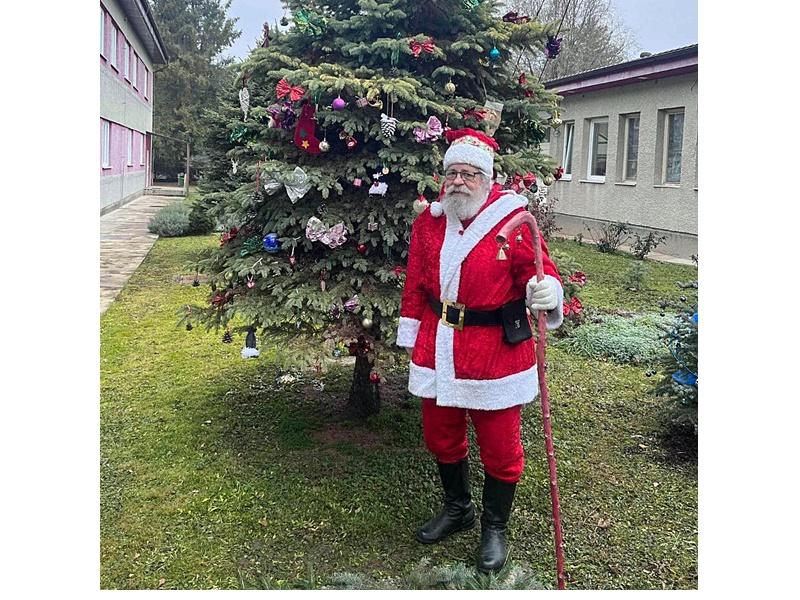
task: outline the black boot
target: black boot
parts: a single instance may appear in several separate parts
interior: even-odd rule
[[[452,464],[437,463],[441,480],[445,493],[444,506],[441,512],[422,526],[417,532],[416,537],[419,542],[429,544],[439,542],[454,532],[471,529],[475,524],[475,511],[471,499],[469,483],[469,464],[466,458],[459,462]]]
[[[500,570],[505,564],[508,554],[507,526],[514,498],[516,483],[509,483],[498,480],[486,473],[483,491],[483,507],[481,517],[481,541],[477,566],[478,570],[484,573]]]

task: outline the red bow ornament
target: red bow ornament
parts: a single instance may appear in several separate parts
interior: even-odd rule
[[[428,38],[425,42],[421,43],[416,40],[411,40],[409,43],[412,53],[415,58],[419,57],[422,51],[429,53],[433,53],[435,49],[435,45],[432,38]]]
[[[485,109],[481,108],[473,108],[467,110],[463,113],[464,119],[472,118],[479,122],[485,119],[486,115]]]
[[[276,93],[278,100],[284,97],[288,97],[293,102],[299,101],[305,94],[305,90],[299,86],[291,86],[285,79],[281,79],[276,86]]]

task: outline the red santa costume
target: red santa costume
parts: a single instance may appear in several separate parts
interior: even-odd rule
[[[440,540],[449,533],[474,526],[466,470],[468,413],[475,427],[487,478],[513,486],[519,480],[524,462],[519,430],[521,406],[537,398],[538,384],[534,339],[511,344],[505,340],[503,324],[460,325],[461,316],[471,311],[491,312],[526,297],[526,285],[536,274],[531,232],[522,226],[508,242],[505,260],[499,260],[496,234],[514,214],[526,210],[528,199],[494,184],[483,206],[473,218],[463,222],[457,216],[443,212],[440,202],[434,202],[413,222],[405,286],[402,294],[397,345],[412,349],[408,388],[411,393],[423,398],[423,433],[428,448],[436,456],[445,489],[445,513],[423,527],[416,537],[425,544]],[[452,143],[444,159],[444,169],[453,164],[470,164],[491,175],[496,141],[479,132],[466,129],[447,133]],[[558,273],[542,240],[544,276],[557,282],[558,305],[547,313],[548,329],[558,327],[563,319],[563,291]],[[461,473],[449,472],[460,463]]]

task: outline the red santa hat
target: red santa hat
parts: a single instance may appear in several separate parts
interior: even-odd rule
[[[445,171],[450,165],[461,163],[468,164],[478,168],[489,176],[493,174],[493,166],[494,154],[499,151],[499,146],[493,138],[483,133],[470,128],[464,128],[456,130],[449,130],[445,132],[445,137],[451,143],[445,154],[443,164]]]

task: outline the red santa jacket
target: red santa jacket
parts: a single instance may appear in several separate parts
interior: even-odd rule
[[[397,345],[413,349],[410,367],[408,390],[414,395],[436,399],[438,405],[495,410],[532,401],[539,394],[534,339],[512,345],[504,341],[502,325],[466,326],[460,331],[443,324],[429,304],[431,298],[462,303],[470,310],[495,310],[510,301],[525,298],[527,282],[536,274],[531,232],[522,226],[509,241],[508,260],[497,260],[498,246],[495,237],[505,222],[514,214],[526,209],[528,199],[495,185],[482,209],[465,228],[457,218],[446,215],[434,217],[429,208],[419,215],[412,227],[405,286],[402,294]],[[558,280],[559,305],[547,315],[548,329],[558,327],[563,319],[563,290],[556,266],[549,257],[546,245],[542,239],[544,276]]]

